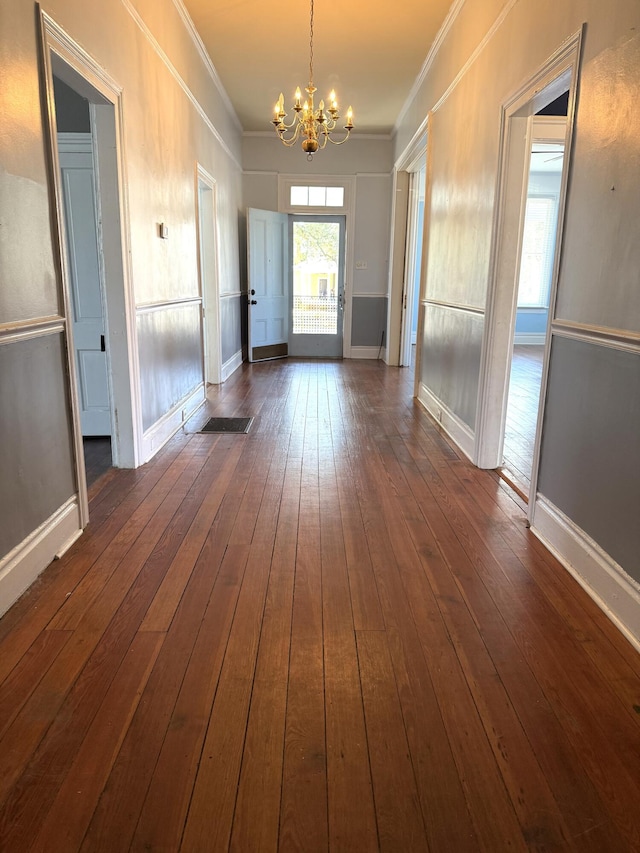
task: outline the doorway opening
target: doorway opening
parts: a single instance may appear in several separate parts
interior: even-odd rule
[[[60,313],[64,323],[67,343],[69,398],[73,428],[76,477],[82,527],[89,521],[87,480],[92,480],[107,466],[134,467],[138,464],[139,386],[134,356],[135,314],[127,260],[125,208],[123,204],[124,182],[121,171],[122,131],[121,91],[109,75],[67,36],[47,14],[40,10],[44,94],[48,123],[50,177],[55,203],[55,225],[61,286]]]
[[[347,342],[348,305],[345,296],[345,255],[347,214],[291,214],[249,208],[247,216],[248,296],[248,324],[249,358],[251,362],[291,356],[323,358],[342,358]]]
[[[198,165],[197,172],[197,211],[200,291],[203,302],[203,335],[204,375],[205,383],[218,384],[222,383],[222,366],[219,286],[217,262],[216,215],[216,197],[215,180]]]
[[[417,341],[423,242],[426,180],[426,151],[413,171],[409,175],[409,189],[406,245],[401,326],[400,356],[399,367],[415,367],[415,355]]]
[[[531,481],[549,311],[556,244],[559,205],[562,186],[568,95],[567,91],[530,120],[530,154],[526,168],[527,177],[522,200],[523,221],[521,238],[515,323],[504,437],[501,474],[528,502]]]
[[[503,475],[504,452],[509,453],[509,438],[505,439],[510,423],[522,424],[525,416],[516,409],[518,381],[511,382],[512,370],[516,373],[521,366],[519,346],[543,345],[538,354],[538,365],[528,369],[534,378],[529,430],[533,432],[533,445],[529,442],[528,458],[523,478],[506,476],[529,504],[529,520],[533,518],[537,489],[537,472],[544,415],[544,404],[551,349],[565,205],[568,180],[582,34],[580,30],[565,42],[547,62],[502,108],[501,150],[493,235],[491,281],[488,297],[478,401],[475,460],[478,467],[498,469]],[[509,397],[514,415],[508,420]],[[560,166],[560,176],[548,176]]]
[[[291,265],[289,354],[294,356],[336,358],[341,358],[343,353],[344,260],[345,226],[345,216],[313,216],[290,215],[290,251]]]
[[[74,354],[87,485],[91,484],[112,465],[112,405],[108,366],[106,314],[101,239],[99,228],[102,219],[99,193],[96,179],[95,154],[96,141],[89,102],[54,74],[53,81],[57,131],[56,137],[61,184],[68,271],[71,298]]]

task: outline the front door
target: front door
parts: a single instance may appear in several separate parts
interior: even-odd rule
[[[73,305],[73,334],[80,405],[82,436],[111,436],[110,397],[106,356],[106,341],[98,238],[93,156],[91,134],[60,134],[58,138],[69,268]]]
[[[341,358],[343,353],[344,271],[345,216],[314,216],[292,215],[290,219],[290,230],[292,263],[291,278],[289,353],[294,356],[328,358]]]

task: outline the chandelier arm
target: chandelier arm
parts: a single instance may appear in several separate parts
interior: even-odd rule
[[[275,130],[279,130],[280,127],[284,127],[285,129],[289,129],[295,127],[298,121],[297,116],[294,116],[291,122],[288,124],[281,118]]]
[[[350,134],[351,130],[345,128],[347,132],[345,137],[344,138],[340,140],[336,140],[334,139],[330,136],[327,137],[330,142],[335,145],[341,145],[345,143],[350,138]]]
[[[285,130],[279,131],[279,137],[284,144],[290,146],[296,143],[300,137],[301,133],[301,125],[297,124],[291,136],[287,137],[284,136]]]

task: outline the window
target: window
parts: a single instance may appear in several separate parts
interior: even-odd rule
[[[344,187],[340,186],[290,186],[290,206],[295,207],[307,206],[310,207],[333,207],[342,208],[344,205]]]
[[[305,215],[320,215],[349,214],[355,195],[356,176],[338,175],[279,174],[278,179],[278,212]]]
[[[549,302],[556,233],[557,203],[555,197],[528,196],[526,204],[518,294],[518,307],[548,307]]]

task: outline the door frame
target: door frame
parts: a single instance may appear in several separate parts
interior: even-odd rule
[[[419,236],[418,229],[419,218],[418,213],[420,197],[419,186],[420,175],[424,169],[426,194],[426,149],[418,162],[407,170],[409,175],[407,215],[407,231],[403,280],[402,305],[400,323],[400,345],[399,366],[406,367],[411,365],[411,353],[414,313],[414,307],[416,292],[416,277],[420,300],[422,287],[422,244],[419,258],[417,252],[418,240]],[[420,315],[420,301],[416,310]],[[420,236],[424,237],[424,227],[423,232]]]
[[[283,173],[278,175],[278,212],[287,214],[316,215],[343,215],[345,219],[344,251],[345,261],[343,320],[343,358],[351,358],[353,283],[353,271],[355,267],[355,206],[357,175],[313,174],[299,174]],[[344,188],[344,203],[342,207],[293,206],[290,202],[290,189],[293,185],[339,187]]]
[[[125,169],[122,88],[38,5],[40,33],[40,63],[45,104],[45,131],[48,159],[48,176],[52,194],[52,215],[55,263],[61,290],[61,321],[64,327],[75,467],[81,525],[85,527],[89,520],[88,499],[72,326],[72,301],[66,245],[65,222],[57,142],[57,125],[53,80],[54,74],[89,101],[92,127],[96,143],[94,148],[97,191],[102,207],[108,206],[112,214],[103,218],[99,225],[99,243],[106,274],[105,286],[106,321],[109,337],[111,397],[113,409],[112,459],[115,466],[136,467],[139,463],[139,442],[141,420],[134,303],[131,281],[128,216]]]
[[[206,392],[206,383],[221,384],[223,380],[222,373],[221,335],[219,273],[219,248],[217,218],[217,181],[198,163],[196,167],[195,183],[197,244],[198,248],[198,273],[200,293],[202,300],[202,334],[204,379]],[[211,208],[212,230],[210,237],[212,243],[213,263],[209,263],[205,269],[203,253],[205,246],[203,231],[203,217],[204,213],[201,192],[201,188],[211,195]]]
[[[522,200],[528,178],[528,160],[530,149],[529,118],[565,91],[569,91],[565,145],[565,159],[559,203],[555,253],[546,336],[541,391],[532,470],[528,513],[531,521],[535,509],[539,457],[551,344],[550,328],[554,316],[562,247],[562,239],[570,166],[582,40],[582,28],[565,41],[549,60],[506,101],[501,108],[500,153],[494,219],[486,318],[481,360],[474,461],[480,468],[498,468],[501,462],[517,301],[521,239],[524,217]]]
[[[410,176],[425,164],[425,204],[420,276],[420,297],[418,307],[418,319],[414,384],[414,397],[418,392],[421,357],[421,345],[424,323],[424,306],[426,274],[426,262],[428,253],[430,192],[431,188],[429,139],[432,116],[430,111],[416,131],[410,142],[394,164],[391,222],[387,325],[386,330],[386,364],[399,365],[402,360],[402,350],[405,286],[408,241],[411,227],[410,207],[411,203]]]
[[[338,270],[338,309],[341,314],[341,352],[334,356],[318,356],[303,354],[298,357],[343,358],[344,348],[345,320],[346,241],[347,219],[346,213],[336,213],[332,214],[326,213],[288,213],[289,265],[289,338],[288,349],[291,356],[291,342],[293,334],[293,300],[294,296],[293,281],[293,227],[295,222],[333,222],[339,225]]]

